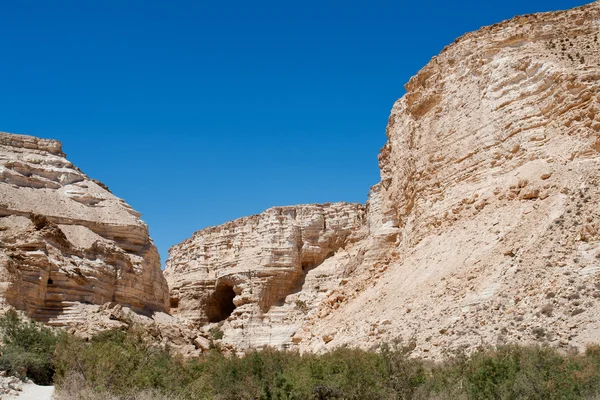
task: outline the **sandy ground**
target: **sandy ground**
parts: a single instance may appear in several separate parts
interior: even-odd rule
[[[53,396],[54,392],[54,386],[40,386],[33,384],[24,384],[22,387],[23,391],[17,396],[2,396],[2,400],[51,400]]]

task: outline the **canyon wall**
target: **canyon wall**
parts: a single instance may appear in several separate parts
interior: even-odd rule
[[[290,347],[306,351],[324,351],[340,345],[375,347],[386,341],[414,342],[414,355],[436,358],[448,350],[485,344],[545,342],[557,347],[580,346],[596,341],[600,325],[600,215],[598,208],[600,157],[600,2],[572,10],[523,16],[464,35],[442,51],[408,82],[405,95],[394,104],[387,128],[388,141],[380,153],[381,182],[372,188],[365,215],[358,205],[345,226],[356,233],[318,250],[302,272],[304,241],[299,239],[296,207],[281,208],[196,233],[193,238],[172,249],[166,275],[172,288],[171,303],[180,315],[194,324],[218,324],[224,335],[222,342],[240,348],[267,346]],[[314,206],[302,220],[323,219],[327,228],[312,230],[317,241],[327,241],[330,224],[321,216],[326,208]],[[214,312],[223,302],[229,304],[225,312]],[[268,220],[278,229],[266,229]]]
[[[307,205],[288,207],[274,207],[261,214],[229,222],[221,226],[208,228],[195,233],[193,237],[172,248],[165,272],[171,290],[170,307],[174,315],[197,326],[225,321],[228,325],[228,341],[238,347],[253,347],[265,345],[281,345],[288,342],[295,331],[293,317],[280,322],[273,327],[272,319],[294,294],[305,290],[307,274],[312,270],[330,261],[341,250],[359,240],[364,235],[363,228],[365,215],[364,206],[357,204],[337,203],[322,205]]]
[[[150,314],[156,311],[168,311],[168,286],[161,272],[159,255],[139,214],[126,203],[112,194],[102,183],[92,180],[65,158],[59,142],[0,132],[0,293],[4,303],[24,311],[33,318],[56,325],[63,325],[86,322],[87,317],[81,310],[81,305],[101,305],[107,303],[118,303],[141,313]]]
[[[450,349],[486,344],[546,342],[555,346],[579,346],[598,341],[600,306],[600,256],[598,200],[598,172],[600,165],[600,5],[596,3],[574,10],[523,16],[465,35],[446,48],[406,85],[406,93],[393,107],[387,129],[388,142],[381,151],[380,216],[399,229],[387,270],[374,279],[363,272],[337,293],[348,300],[325,318],[310,317],[299,332],[301,350],[319,350],[346,344],[372,345],[397,340],[415,343],[415,355],[433,358]],[[364,263],[358,271],[367,271],[371,266]],[[371,285],[362,290],[366,279]]]

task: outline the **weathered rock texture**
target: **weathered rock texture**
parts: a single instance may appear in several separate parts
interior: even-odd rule
[[[289,296],[302,290],[307,274],[334,256],[337,251],[360,239],[364,222],[364,206],[356,204],[339,203],[324,205],[309,205],[289,207],[274,207],[261,214],[233,221],[218,227],[208,228],[198,232],[190,239],[172,248],[165,273],[171,289],[170,310],[179,317],[197,324],[215,323],[227,320],[232,329],[227,336],[237,344],[252,346],[267,344],[281,344],[289,342],[294,331],[288,320],[276,329],[272,330],[264,315],[273,316],[285,303]]]
[[[314,237],[325,237],[332,224],[320,216],[327,210],[346,210],[348,205],[314,209],[276,208],[264,214],[203,231],[172,250],[168,266],[173,304],[186,319],[199,323],[224,319],[230,311],[211,314],[232,301],[236,308],[223,324],[224,342],[240,347],[267,345],[296,346],[302,350],[319,351],[342,345],[369,347],[397,339],[416,341],[415,355],[438,357],[443,349],[512,342],[547,341],[556,346],[581,345],[599,340],[600,322],[600,104],[600,2],[572,10],[519,17],[463,36],[445,49],[406,85],[407,94],[394,104],[387,130],[388,142],[380,153],[381,182],[373,188],[364,218],[359,205],[345,212],[343,238],[334,245],[321,246],[302,280],[302,249],[308,241],[296,233],[299,220],[325,220],[326,227],[314,232]]]
[[[0,132],[0,293],[3,301],[37,319],[57,325],[85,322],[85,315],[79,311],[80,305],[113,302],[127,306],[138,312],[168,311],[168,287],[160,269],[159,255],[148,234],[147,226],[139,219],[140,214],[114,195],[102,184],[89,178],[66,159],[59,142]]]

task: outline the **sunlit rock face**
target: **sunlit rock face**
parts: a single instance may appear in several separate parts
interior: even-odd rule
[[[380,153],[381,182],[378,186],[377,212],[384,224],[398,229],[394,245],[387,250],[389,258],[385,271],[373,273],[371,263],[364,263],[355,271],[363,271],[335,292],[347,300],[324,318],[308,318],[296,339],[303,350],[320,350],[346,344],[366,347],[393,340],[416,341],[415,355],[435,358],[448,349],[505,343],[549,343],[555,346],[583,345],[598,340],[600,308],[599,290],[600,222],[598,211],[600,156],[600,3],[567,11],[523,16],[464,35],[430,61],[406,86],[407,93],[393,107],[387,129],[388,141]]]
[[[0,132],[0,291],[4,302],[26,312],[36,319],[58,325],[74,323],[83,318],[82,313],[73,310],[82,304],[118,303],[143,313],[168,310],[168,286],[161,272],[158,252],[149,236],[147,226],[139,219],[140,215],[126,203],[112,194],[102,183],[92,180],[65,158],[60,142]]]
[[[269,320],[289,301],[288,297],[305,289],[307,275],[313,270],[334,257],[342,250],[358,240],[364,233],[365,212],[363,206],[358,204],[336,203],[336,204],[275,207],[257,215],[229,222],[221,226],[208,228],[198,232],[190,239],[172,248],[165,273],[171,289],[170,310],[179,317],[196,324],[215,323],[227,320],[231,329],[228,333],[228,339],[235,344],[244,347],[271,343],[273,345],[289,342],[291,330],[281,323],[281,330],[271,329],[273,325]],[[253,337],[247,337],[248,328],[253,330]]]
[[[600,216],[598,212],[600,156],[600,6],[598,2],[573,10],[522,16],[464,35],[431,60],[406,86],[406,94],[394,104],[387,129],[388,141],[380,153],[381,182],[373,188],[365,210],[355,204],[352,211],[335,211],[334,215],[347,214],[335,235],[334,245],[321,246],[303,238],[301,221],[327,221],[325,209],[319,206],[279,208],[197,233],[193,238],[172,249],[168,269],[172,306],[197,325],[220,321],[224,342],[243,348],[271,345],[321,352],[344,344],[368,348],[394,340],[415,341],[415,355],[437,358],[446,350],[483,344],[547,342],[554,346],[579,346],[597,340],[600,327]],[[330,223],[315,223],[314,238],[326,238]],[[351,206],[335,205],[340,210]]]

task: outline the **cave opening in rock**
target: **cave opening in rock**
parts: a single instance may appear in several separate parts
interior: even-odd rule
[[[53,284],[53,280],[50,278],[48,278],[47,283],[48,285],[52,285]]]
[[[215,291],[209,299],[206,309],[206,314],[210,323],[225,321],[231,314],[232,314],[236,307],[233,301],[236,295],[232,284],[225,283],[219,283]]]
[[[309,271],[317,266],[317,264],[313,262],[302,262],[301,264],[302,270],[304,273],[308,273]]]
[[[170,307],[171,309],[175,309],[179,307],[179,298],[171,297],[170,300]]]

